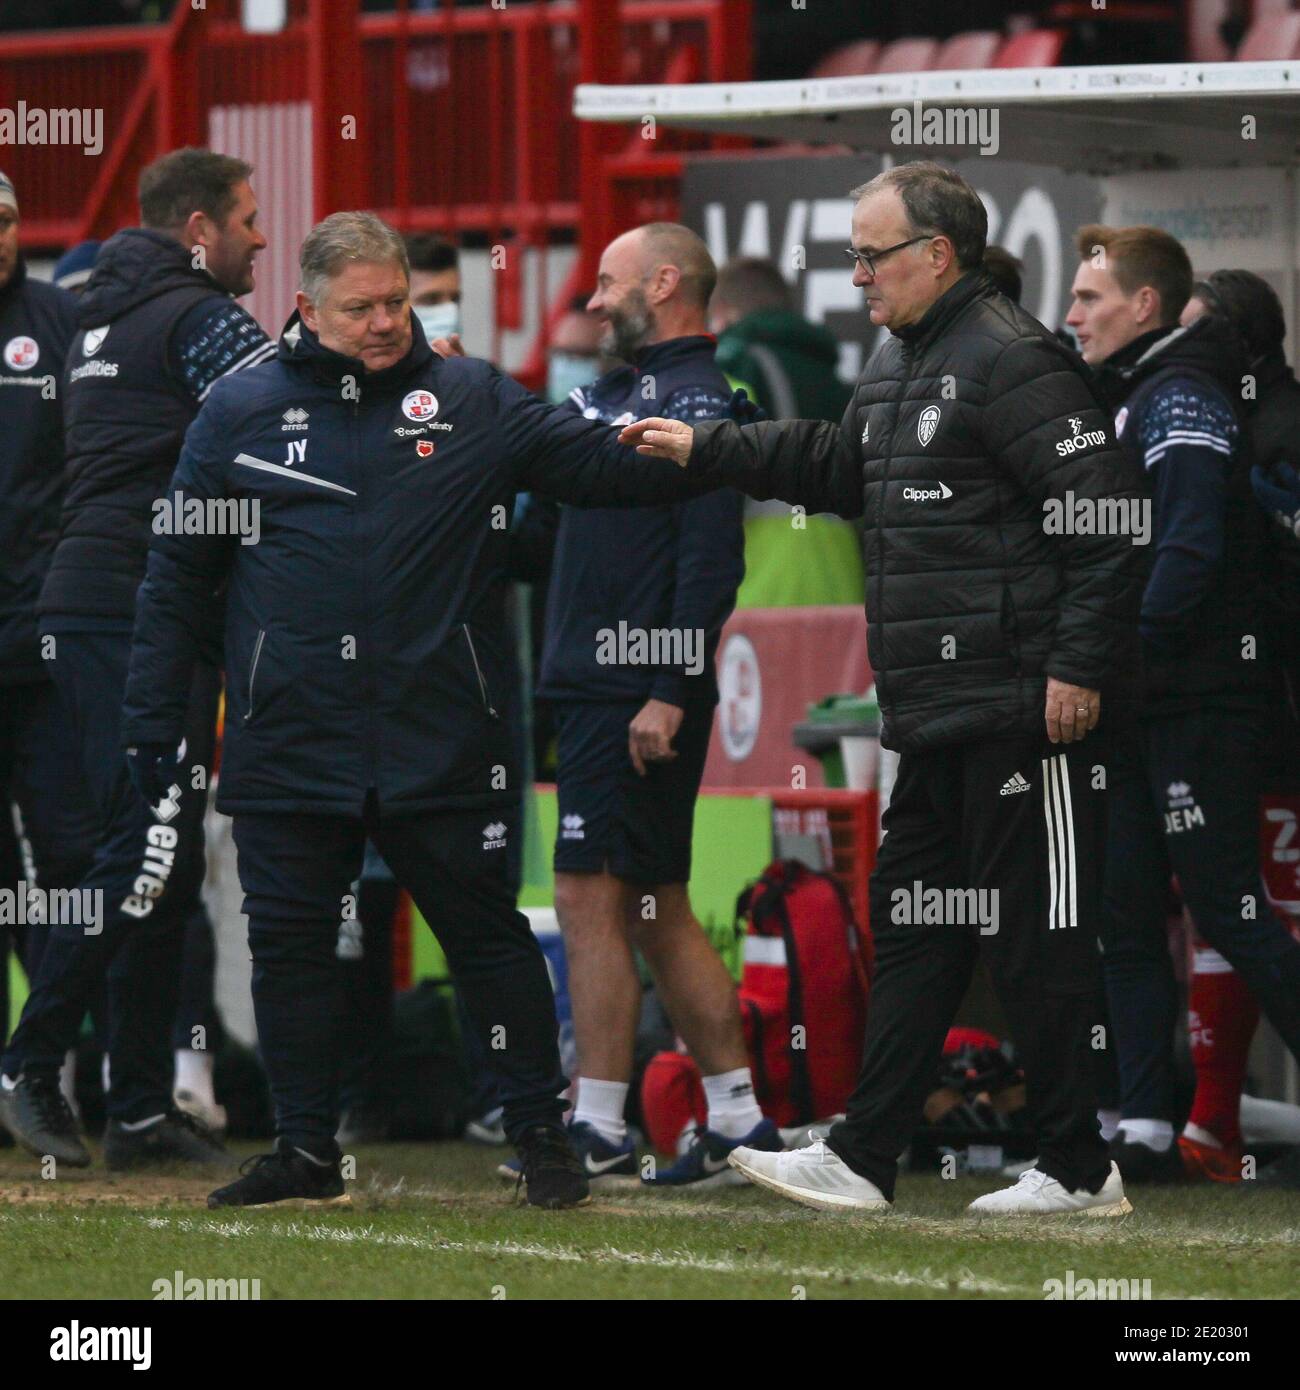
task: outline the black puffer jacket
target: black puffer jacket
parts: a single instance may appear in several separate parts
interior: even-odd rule
[[[915,324],[888,338],[869,360],[841,425],[788,420],[744,426],[721,422],[696,426],[690,473],[736,486],[748,494],[866,518],[868,648],[884,719],[883,743],[904,752],[956,744],[987,736],[1042,730],[1046,676],[1103,691],[1103,709],[1127,702],[1137,650],[1137,618],[1147,564],[1144,548],[1117,534],[1053,534],[1047,520],[1106,498],[1127,505],[1142,499],[1137,463],[1115,446],[1111,422],[1080,359],[976,272],[963,277]]]

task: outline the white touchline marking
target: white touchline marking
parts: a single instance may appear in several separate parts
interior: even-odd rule
[[[951,1277],[934,1276],[928,1268],[916,1275],[903,1271],[888,1273],[846,1267],[806,1268],[753,1260],[738,1261],[701,1257],[682,1252],[635,1252],[608,1246],[587,1250],[536,1243],[449,1240],[377,1231],[372,1227],[357,1228],[310,1225],[300,1222],[252,1222],[245,1220],[205,1223],[186,1218],[145,1217],[144,1224],[154,1229],[175,1229],[194,1234],[213,1234],[225,1237],[263,1235],[346,1244],[370,1244],[442,1253],[520,1257],[566,1263],[602,1263],[725,1274],[754,1273],[800,1280],[812,1279],[860,1281],[902,1287],[922,1287],[935,1291],[995,1293],[1041,1293],[1036,1286],[1006,1284],[979,1278],[966,1269]]]

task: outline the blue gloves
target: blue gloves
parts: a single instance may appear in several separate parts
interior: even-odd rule
[[[1280,461],[1266,474],[1258,464],[1253,466],[1251,474],[1254,493],[1261,507],[1272,516],[1293,539],[1300,541],[1300,478],[1290,464]]]

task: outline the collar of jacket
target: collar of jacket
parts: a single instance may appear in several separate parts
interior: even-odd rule
[[[632,392],[639,382],[647,376],[656,376],[688,364],[696,358],[714,364],[717,341],[712,334],[682,336],[652,344],[638,351],[631,364],[614,368],[592,385],[587,394],[591,401],[620,401]],[[656,391],[655,400],[661,399]]]
[[[1255,359],[1248,366],[1256,374],[1257,400],[1267,391],[1288,379],[1292,374],[1287,362],[1283,349],[1279,348]]]
[[[1097,379],[1108,401],[1116,407],[1128,399],[1139,385],[1159,372],[1169,369],[1183,369],[1213,379],[1230,400],[1240,405],[1241,377],[1246,368],[1240,341],[1229,325],[1218,316],[1206,314],[1186,326],[1163,327],[1151,330],[1125,345],[1097,368]]]
[[[97,256],[93,272],[77,302],[77,323],[88,328],[113,322],[140,305],[177,289],[196,288],[231,297],[209,272],[193,265],[193,252],[172,237],[152,229],[136,227],[122,229],[107,240]]]
[[[411,377],[429,365],[435,356],[415,315],[411,313],[412,343],[405,356],[389,367],[376,372],[369,372],[360,359],[347,356],[321,345],[318,336],[309,329],[295,309],[279,338],[277,357],[289,365],[308,370],[316,381],[333,386],[340,385],[345,377],[353,377],[360,391],[384,395],[403,390]]]
[[[639,374],[653,374],[686,361],[698,355],[707,356],[711,362],[715,352],[717,339],[709,334],[683,336],[662,341],[643,348],[635,356],[631,367]]]
[[[17,295],[21,289],[27,277],[27,272],[25,260],[20,254],[16,259],[14,271],[4,286],[0,288],[0,308],[6,307]]]
[[[982,268],[967,272],[936,300],[919,320],[893,332],[909,352],[920,352],[929,346],[948,329],[973,301],[988,297],[996,290],[992,282]]]

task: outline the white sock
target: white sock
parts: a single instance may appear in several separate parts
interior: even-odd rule
[[[111,1077],[110,1058],[107,1051],[102,1055],[101,1070],[101,1079],[102,1087],[105,1097],[109,1094],[111,1086]]]
[[[1150,1119],[1126,1119],[1119,1121],[1119,1132],[1129,1143],[1140,1143],[1158,1153],[1166,1152],[1173,1143],[1173,1126],[1169,1121]]]
[[[1119,1109],[1101,1108],[1097,1113],[1101,1135],[1103,1142],[1109,1143],[1114,1137],[1119,1127],[1120,1119],[1120,1113]]]
[[[75,1088],[76,1066],[76,1049],[69,1049],[66,1053],[59,1074],[59,1087],[70,1108],[78,1114]]]
[[[1203,1146],[1218,1149],[1223,1149],[1223,1142],[1208,1130],[1189,1122],[1185,1125],[1183,1133],[1188,1139]]]
[[[611,1145],[621,1145],[626,1139],[627,1129],[624,1113],[629,1083],[616,1082],[579,1077],[577,1092],[578,1097],[571,1123],[588,1123]]]
[[[188,1092],[210,1106],[216,1105],[212,1079],[214,1059],[211,1053],[187,1048],[175,1049],[174,1090]]]
[[[763,1119],[755,1098],[750,1068],[744,1067],[721,1074],[703,1077],[707,1108],[706,1128],[733,1140],[749,1134]]]

